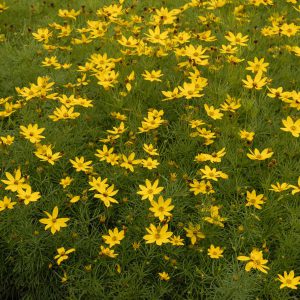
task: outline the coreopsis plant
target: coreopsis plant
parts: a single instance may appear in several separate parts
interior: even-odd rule
[[[0,257],[1,299],[228,299],[297,299],[299,282],[297,259],[300,255],[299,226],[298,222],[300,185],[299,152],[300,119],[299,62],[299,0],[249,0],[245,1],[209,0],[138,1],[134,0],[90,1],[31,1],[0,1],[0,79]]]

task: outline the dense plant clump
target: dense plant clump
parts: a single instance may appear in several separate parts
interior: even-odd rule
[[[297,0],[209,0],[171,0],[67,1],[15,0],[0,4],[0,58],[2,67],[0,73],[0,153],[0,258],[1,299],[298,299],[300,280],[300,151],[299,143],[300,127],[299,57],[300,5]]]

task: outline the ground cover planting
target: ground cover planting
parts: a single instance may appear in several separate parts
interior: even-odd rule
[[[0,3],[0,251],[0,285],[1,299],[281,299],[299,299],[300,271],[300,110],[299,57],[300,3],[296,0],[164,0],[75,1],[41,0],[13,0]]]

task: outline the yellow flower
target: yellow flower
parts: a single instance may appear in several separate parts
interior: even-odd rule
[[[142,158],[141,163],[143,167],[148,169],[151,170],[157,168],[157,167],[159,164],[159,163],[156,159],[152,159],[151,157],[146,158],[148,159],[143,159]]]
[[[10,197],[9,199],[7,196],[3,196],[5,197],[1,200],[0,201],[0,211],[2,211],[6,209],[13,209],[17,202],[12,202]]]
[[[245,130],[240,130],[239,134],[242,140],[243,139],[244,139],[248,141],[248,142],[252,142],[255,134],[254,132],[249,132]]]
[[[44,211],[48,218],[43,218],[39,220],[39,222],[46,225],[45,227],[45,231],[46,230],[50,228],[52,234],[54,234],[59,231],[60,231],[60,229],[67,226],[66,222],[67,222],[71,219],[67,218],[57,218],[58,216],[58,208],[56,205],[53,210],[52,215],[46,211]]]
[[[84,171],[82,172],[86,172],[88,171],[93,167],[89,166],[92,164],[92,161],[85,161],[84,157],[83,156],[79,157],[81,158],[75,157],[75,160],[70,159],[70,161],[77,172]]]
[[[63,9],[59,9],[58,12],[58,16],[64,18],[69,18],[76,19],[76,18],[80,13],[80,9],[79,11],[75,11],[74,9],[69,10]]]
[[[221,248],[220,247],[216,247],[212,244],[211,244],[209,249],[208,250],[208,256],[210,256],[210,258],[214,259],[218,259],[224,256],[221,254],[225,251]]]
[[[183,246],[184,244],[184,240],[179,236],[175,236],[175,235],[170,238],[170,243],[174,246]]]
[[[35,144],[40,142],[42,140],[40,139],[46,138],[40,134],[46,129],[44,128],[38,128],[38,125],[36,124],[30,124],[26,127],[21,125],[20,127],[21,131],[20,133],[27,139],[32,143],[34,143]]]
[[[113,251],[115,250],[108,248],[110,247],[105,247],[101,245],[100,248],[100,253],[98,254],[102,255],[107,256],[111,258],[114,258],[119,255]]]
[[[180,97],[183,97],[187,99],[198,98],[204,96],[204,94],[200,94],[199,91],[200,91],[196,86],[196,84],[192,82],[193,83],[188,83],[184,82],[182,88],[181,86],[179,87],[180,93]]]
[[[295,278],[295,274],[294,271],[290,271],[288,274],[285,270],[283,276],[279,274],[277,280],[279,280],[281,282],[280,289],[285,288],[285,287],[293,289],[297,289],[297,285],[300,285],[300,276],[296,276]]]
[[[113,228],[115,229],[111,230],[109,228],[108,235],[103,235],[102,238],[103,238],[105,243],[109,245],[110,248],[116,245],[120,244],[120,242],[125,236],[125,231],[123,230],[119,231],[118,228]]]
[[[33,37],[40,42],[43,42],[48,43],[50,37],[52,37],[52,32],[50,32],[48,28],[38,28],[37,33],[32,33]]]
[[[154,156],[158,156],[160,154],[157,151],[159,150],[155,149],[153,145],[151,144],[144,144],[143,146],[143,150],[149,154],[150,155]]]
[[[60,185],[62,185],[64,189],[68,186],[70,185],[73,180],[74,179],[68,176],[66,177],[61,179],[60,181]]]
[[[114,148],[107,149],[109,148],[105,145],[103,145],[102,150],[98,149],[95,151],[98,152],[94,155],[100,159],[100,161],[106,161],[110,154],[111,156],[112,152],[113,154]]]
[[[258,209],[262,209],[261,205],[264,204],[264,195],[262,194],[257,195],[255,190],[254,190],[250,193],[251,192],[247,191],[247,196],[246,200],[247,200],[246,206],[253,206]]]
[[[164,188],[165,187],[158,187],[159,181],[158,179],[152,184],[150,180],[146,179],[145,183],[145,187],[144,185],[139,185],[140,190],[136,193],[142,196],[142,200],[149,199],[151,202],[153,199],[154,195],[156,195],[160,193]]]
[[[149,208],[149,210],[153,212],[155,217],[158,217],[161,222],[166,218],[164,217],[169,217],[173,215],[169,212],[174,209],[174,205],[171,205],[171,198],[167,198],[165,201],[162,196],[159,196],[158,200],[157,202],[153,200],[151,202],[152,207]]]
[[[285,127],[281,128],[280,129],[284,131],[289,132],[295,137],[299,137],[300,133],[300,119],[298,119],[294,122],[292,118],[289,115],[285,121],[283,118],[282,122]]]
[[[145,70],[145,72],[141,75],[143,76],[145,80],[153,82],[153,81],[157,81],[161,82],[162,80],[159,78],[163,76],[163,74],[161,72],[161,70],[156,70],[158,71],[152,70],[151,73],[149,71]]]
[[[268,261],[268,260],[263,259],[263,256],[262,251],[256,250],[258,249],[253,249],[251,252],[249,257],[247,256],[238,256],[237,259],[243,261],[248,261],[245,267],[245,269],[248,273],[251,269],[257,269],[262,272],[267,274],[267,270],[270,268],[265,265]]]
[[[5,188],[5,190],[9,190],[13,192],[18,192],[25,188],[27,188],[29,185],[25,183],[25,178],[21,176],[21,171],[20,169],[16,169],[14,177],[11,173],[7,172],[5,173],[7,180],[2,180],[3,183],[7,185]]]
[[[110,207],[111,203],[120,203],[115,199],[112,197],[118,193],[118,190],[114,190],[114,184],[110,186],[107,185],[102,183],[102,186],[98,186],[97,191],[100,193],[95,194],[94,197],[99,199],[105,203],[103,204],[107,207]]]
[[[235,36],[232,32],[228,32],[226,36],[224,37],[231,43],[229,44],[234,45],[247,46],[248,37],[247,35],[243,36],[242,33],[237,33]]]
[[[165,272],[160,272],[162,273],[158,273],[159,275],[160,280],[165,281],[171,280],[170,279],[170,278],[169,274]]]
[[[166,101],[175,99],[180,97],[179,90],[176,86],[173,91],[162,91],[162,94],[166,97],[161,101]]]
[[[3,11],[8,9],[9,7],[5,4],[7,3],[3,2],[1,3],[0,4],[0,13],[4,12]]]
[[[215,205],[212,205],[209,210],[210,214],[211,215],[207,217],[203,217],[203,221],[204,220],[209,223],[222,227],[224,227],[224,223],[223,222],[227,220],[227,218],[221,217],[219,213],[219,207]]]
[[[190,191],[194,193],[194,195],[198,195],[199,193],[204,194],[210,194],[215,192],[213,189],[212,185],[211,185],[210,181],[205,181],[203,180],[199,182],[197,179],[193,179],[193,182],[188,185],[192,188],[190,188]]]
[[[220,109],[213,108],[215,107],[213,106],[209,106],[206,104],[204,104],[204,108],[208,116],[215,120],[220,119],[222,119],[223,115],[224,114],[220,112]]]
[[[60,120],[73,119],[77,118],[80,114],[81,113],[74,112],[74,107],[70,107],[69,110],[66,106],[62,105],[61,107],[58,107],[54,110],[52,115],[49,115],[49,118],[56,122]]]
[[[200,169],[200,172],[203,174],[201,178],[204,179],[210,179],[216,181],[218,181],[218,178],[227,179],[228,179],[228,175],[224,173],[221,171],[217,171],[216,167],[211,169],[209,166],[205,165],[204,169]]]
[[[165,41],[168,37],[168,31],[161,32],[160,27],[158,26],[156,26],[154,30],[150,29],[148,30],[148,34],[146,34],[147,38],[147,40],[151,42],[152,43],[156,43],[164,45],[165,43]]]
[[[107,181],[108,179],[106,178],[102,180],[101,177],[96,178],[92,177],[90,182],[89,180],[89,185],[92,187],[88,190],[94,191],[92,190],[96,190],[97,192],[101,192],[107,188],[108,186]]]
[[[119,126],[120,127],[113,127],[113,130],[107,130],[107,132],[111,134],[118,135],[124,133],[127,129],[126,130],[124,122],[121,122]]]
[[[59,152],[53,153],[51,145],[44,145],[40,146],[41,145],[37,146],[37,151],[34,152],[34,153],[37,157],[41,159],[41,161],[45,161],[51,164],[52,165],[54,165],[55,161],[62,157],[61,153]]]
[[[132,166],[137,165],[141,162],[139,159],[134,159],[135,157],[135,153],[131,153],[127,158],[123,153],[122,158],[123,162],[120,165],[120,166],[130,170],[132,172],[134,172],[134,167]]]
[[[75,250],[76,249],[72,248],[68,250],[64,250],[66,249],[63,247],[59,248],[57,250],[58,254],[54,257],[55,261],[56,259],[57,265],[60,265],[62,261],[67,260],[69,256],[67,255],[75,251]]]
[[[287,190],[291,188],[291,185],[287,183],[281,183],[277,182],[276,184],[271,184],[272,189],[268,189],[275,192],[281,192]]]
[[[246,69],[246,70],[250,70],[252,73],[265,72],[267,71],[267,67],[269,66],[269,63],[265,63],[263,58],[259,60],[257,57],[255,57],[253,63],[252,61],[248,61],[249,68],[248,66]]]
[[[3,144],[8,145],[8,146],[13,144],[15,138],[13,136],[7,135],[8,136],[4,136],[0,137],[1,140]]]
[[[172,232],[168,232],[168,224],[163,225],[162,227],[160,226],[156,226],[152,224],[151,223],[149,228],[146,228],[146,230],[149,234],[144,236],[143,239],[146,240],[146,243],[156,243],[156,245],[161,245],[164,243],[168,243],[170,242],[169,238],[171,237],[173,233]]]
[[[246,76],[246,80],[243,79],[244,87],[248,89],[252,89],[253,88],[257,90],[263,89],[261,88],[266,85],[268,80],[268,78],[267,77],[263,77],[263,72],[259,71],[259,73],[258,71],[253,79],[250,75],[248,75]]]
[[[195,225],[194,225],[190,223],[189,224],[188,228],[184,228],[184,229],[186,232],[186,236],[190,238],[191,240],[192,245],[193,245],[198,241],[205,238],[205,236],[202,232],[199,224]]]
[[[271,152],[269,149],[265,149],[261,152],[257,149],[255,147],[254,151],[250,150],[250,153],[246,154],[248,155],[246,156],[252,160],[265,160],[271,157],[274,153],[275,152]]]
[[[271,98],[277,98],[281,97],[282,93],[283,93],[283,89],[282,87],[276,88],[269,88],[268,86],[268,90],[271,92],[266,95],[269,96]]]
[[[32,190],[30,186],[25,187],[27,188],[18,191],[18,198],[24,201],[24,204],[27,205],[31,202],[36,202],[39,198],[40,200],[41,196],[39,192],[32,192]]]

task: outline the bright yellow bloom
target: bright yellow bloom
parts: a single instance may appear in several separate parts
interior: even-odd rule
[[[248,66],[246,69],[246,70],[250,70],[252,73],[265,72],[267,71],[267,67],[269,66],[269,63],[265,63],[263,58],[259,60],[257,57],[255,57],[253,63],[252,61],[248,61],[249,68]]]
[[[43,218],[39,220],[39,222],[46,225],[45,227],[45,231],[46,230],[50,228],[52,234],[54,234],[59,231],[60,231],[61,228],[66,227],[67,227],[67,225],[66,223],[71,219],[67,218],[57,218],[58,216],[58,208],[56,205],[53,210],[52,215],[46,211],[44,211],[48,218]]]
[[[57,265],[60,265],[62,261],[66,260],[70,257],[67,255],[73,252],[75,252],[75,249],[73,248],[67,250],[66,251],[64,247],[62,247],[57,249],[57,253],[59,253],[54,257],[55,261],[56,259]]]
[[[21,131],[20,133],[27,139],[32,143],[38,143],[42,140],[40,139],[46,138],[40,134],[46,129],[44,128],[38,128],[38,125],[36,124],[30,124],[26,127],[21,125],[20,127]]]
[[[246,154],[248,155],[246,156],[252,160],[265,160],[271,157],[274,153],[275,152],[271,152],[269,149],[265,149],[261,152],[257,149],[255,147],[254,151],[250,150],[250,153]]]
[[[211,169],[209,166],[205,165],[204,169],[200,169],[200,172],[203,174],[201,178],[204,179],[210,179],[216,181],[218,181],[218,178],[227,179],[228,179],[228,175],[227,174],[222,172],[223,171],[217,171],[216,167]]]
[[[156,226],[152,224],[150,224],[150,227],[146,229],[149,234],[144,236],[143,238],[146,240],[146,243],[156,243],[156,245],[161,245],[164,243],[168,243],[170,242],[169,238],[171,237],[173,233],[172,232],[168,232],[168,224],[163,225],[162,227],[160,226]]]
[[[150,155],[154,156],[158,156],[159,154],[157,148],[156,150],[152,144],[144,144],[143,146],[143,150],[149,154]]]
[[[45,161],[51,164],[52,166],[59,158],[63,157],[62,156],[60,152],[53,153],[51,145],[38,145],[37,147],[37,151],[34,152],[34,153],[37,157],[41,159],[41,161]]]
[[[113,130],[107,130],[108,133],[116,135],[119,135],[123,133],[128,129],[124,127],[126,126],[125,125],[124,122],[121,122],[119,126],[120,127],[113,127]]]
[[[230,43],[230,44],[234,46],[234,45],[247,46],[248,36],[248,35],[243,36],[242,33],[237,33],[235,36],[232,32],[228,32],[226,36],[225,37]]]
[[[101,192],[106,189],[109,185],[108,186],[107,181],[108,179],[106,178],[102,180],[101,177],[96,178],[92,176],[91,181],[89,181],[89,185],[92,187],[88,190],[94,191],[92,190],[95,190],[100,193]]]
[[[77,172],[83,171],[84,172],[90,171],[89,170],[93,167],[89,165],[93,164],[92,163],[92,161],[85,161],[84,157],[82,155],[80,158],[76,157],[75,156],[75,160],[70,159],[70,161]]]
[[[275,192],[281,192],[287,190],[291,188],[291,185],[287,183],[281,183],[277,182],[276,184],[271,184],[272,189],[268,189]]]
[[[149,71],[145,70],[145,72],[141,75],[143,76],[145,80],[153,82],[154,81],[162,82],[160,81],[163,81],[159,78],[163,76],[163,74],[161,72],[161,70],[156,70],[158,71],[152,70],[151,73]]]
[[[109,235],[103,235],[102,238],[103,238],[105,243],[109,245],[110,248],[116,245],[120,244],[121,240],[123,240],[125,236],[125,231],[123,230],[119,231],[118,228],[114,228],[113,230],[109,229],[108,234]]]
[[[141,163],[144,168],[150,169],[148,170],[156,169],[159,164],[160,164],[156,159],[152,159],[151,157],[146,158],[148,159],[143,159],[142,158]]]
[[[15,138],[13,136],[9,135],[5,136],[0,137],[1,140],[3,144],[8,145],[8,146],[13,144]]]
[[[245,267],[245,269],[248,273],[251,269],[256,269],[264,273],[267,273],[267,270],[270,268],[265,265],[268,261],[268,260],[263,259],[263,255],[262,251],[256,250],[258,249],[253,249],[250,254],[250,256],[238,256],[237,259],[243,261],[248,261]]]
[[[49,115],[49,118],[56,122],[60,120],[73,119],[77,118],[80,114],[81,113],[75,112],[74,111],[74,107],[70,107],[69,110],[66,106],[62,105],[61,107],[58,107],[54,110],[52,115]]]
[[[159,196],[158,200],[157,202],[153,200],[151,202],[152,207],[149,208],[149,210],[153,212],[155,217],[158,217],[161,222],[166,218],[164,217],[169,217],[173,215],[169,212],[174,209],[174,205],[171,205],[171,198],[167,198],[165,201],[162,196]]]
[[[113,153],[114,149],[114,148],[107,149],[109,148],[105,145],[103,145],[102,150],[98,149],[96,151],[98,152],[94,155],[100,159],[100,161],[106,161],[109,156],[109,155]]]
[[[289,132],[295,137],[299,137],[300,133],[300,119],[298,119],[294,122],[292,118],[289,115],[285,121],[283,118],[282,122],[285,127],[281,128],[280,129],[284,131]]]
[[[194,195],[198,195],[199,193],[204,194],[211,194],[215,192],[213,189],[212,185],[211,185],[210,181],[205,181],[203,180],[199,182],[197,179],[193,179],[193,182],[188,185],[192,188],[190,188],[190,191],[194,193]]]
[[[215,120],[220,119],[222,119],[223,115],[224,114],[220,112],[220,109],[213,108],[215,107],[213,106],[209,106],[206,104],[204,104],[204,108],[208,116]]]
[[[66,177],[61,179],[60,181],[60,185],[62,185],[64,189],[68,186],[70,185],[73,180],[74,179],[68,176]]]
[[[227,218],[221,217],[219,213],[220,206],[212,205],[209,210],[211,216],[203,217],[203,221],[204,220],[209,223],[212,224],[219,226],[223,228],[224,227],[224,223],[223,222],[227,220]]]
[[[58,12],[58,16],[64,18],[71,18],[75,20],[78,15],[80,14],[80,9],[79,11],[75,11],[74,9],[69,10],[63,9],[59,9]]]
[[[288,274],[285,270],[283,276],[279,274],[277,280],[279,280],[281,282],[280,289],[285,288],[285,287],[293,289],[297,289],[297,285],[300,285],[300,276],[296,276],[295,278],[295,274],[294,271],[290,271]]]
[[[239,134],[242,140],[243,139],[244,139],[248,141],[248,142],[252,142],[255,134],[254,132],[249,132],[245,130],[240,130]]]
[[[171,280],[170,279],[170,278],[169,274],[165,272],[160,272],[162,273],[158,273],[159,275],[160,280],[165,281]]]
[[[128,169],[132,172],[134,172],[134,165],[138,165],[141,161],[139,159],[135,159],[135,153],[131,153],[127,158],[123,153],[122,158],[123,162],[120,165],[120,166],[126,168],[124,169]]]
[[[161,32],[160,27],[158,26],[156,26],[154,30],[150,29],[148,30],[148,34],[146,34],[148,41],[152,42],[150,43],[160,44],[164,45],[165,43],[165,41],[168,37],[168,31]]]
[[[7,196],[3,196],[5,197],[1,200],[0,201],[0,211],[2,211],[6,209],[13,209],[17,202],[12,202],[10,197],[9,199]]]
[[[40,192],[32,192],[32,190],[30,186],[29,186],[24,189],[22,189],[18,191],[18,198],[24,201],[24,204],[27,205],[31,202],[35,202],[39,199],[41,198]]]
[[[13,192],[18,192],[23,189],[28,187],[29,185],[25,183],[25,178],[21,176],[21,171],[20,169],[16,169],[14,177],[11,173],[7,172],[5,173],[7,180],[2,180],[3,183],[7,185],[5,189],[5,190],[9,190]]]
[[[263,194],[259,194],[257,195],[255,190],[254,190],[250,193],[251,192],[247,191],[247,196],[246,200],[247,200],[246,206],[253,206],[258,209],[262,209],[261,205],[264,204],[264,196]]]
[[[158,179],[154,181],[153,185],[150,180],[146,179],[145,183],[145,187],[144,185],[139,185],[140,190],[136,193],[142,196],[142,200],[149,199],[151,202],[153,199],[154,195],[156,195],[160,193],[164,188],[165,187],[158,187],[159,181]]]
[[[248,75],[246,76],[246,80],[243,79],[242,82],[244,83],[244,87],[248,89],[252,89],[253,88],[257,90],[263,89],[261,88],[266,85],[268,80],[268,78],[267,77],[263,77],[263,72],[259,71],[259,73],[258,71],[253,79],[250,75]]]
[[[109,186],[106,184],[98,188],[98,193],[94,195],[94,197],[99,199],[103,202],[106,207],[110,207],[111,203],[120,203],[115,199],[112,197],[118,193],[118,190],[114,190],[114,184],[110,186]]]
[[[177,236],[173,235],[170,239],[170,243],[174,246],[183,246],[184,244],[184,240],[179,236]]]
[[[210,256],[210,258],[214,259],[218,259],[224,256],[221,254],[225,251],[221,248],[220,247],[216,247],[212,244],[211,244],[209,249],[208,250],[208,256]]]
[[[50,37],[52,37],[52,32],[50,32],[48,28],[38,28],[37,33],[32,33],[33,37],[40,42],[43,42],[48,43]]]

